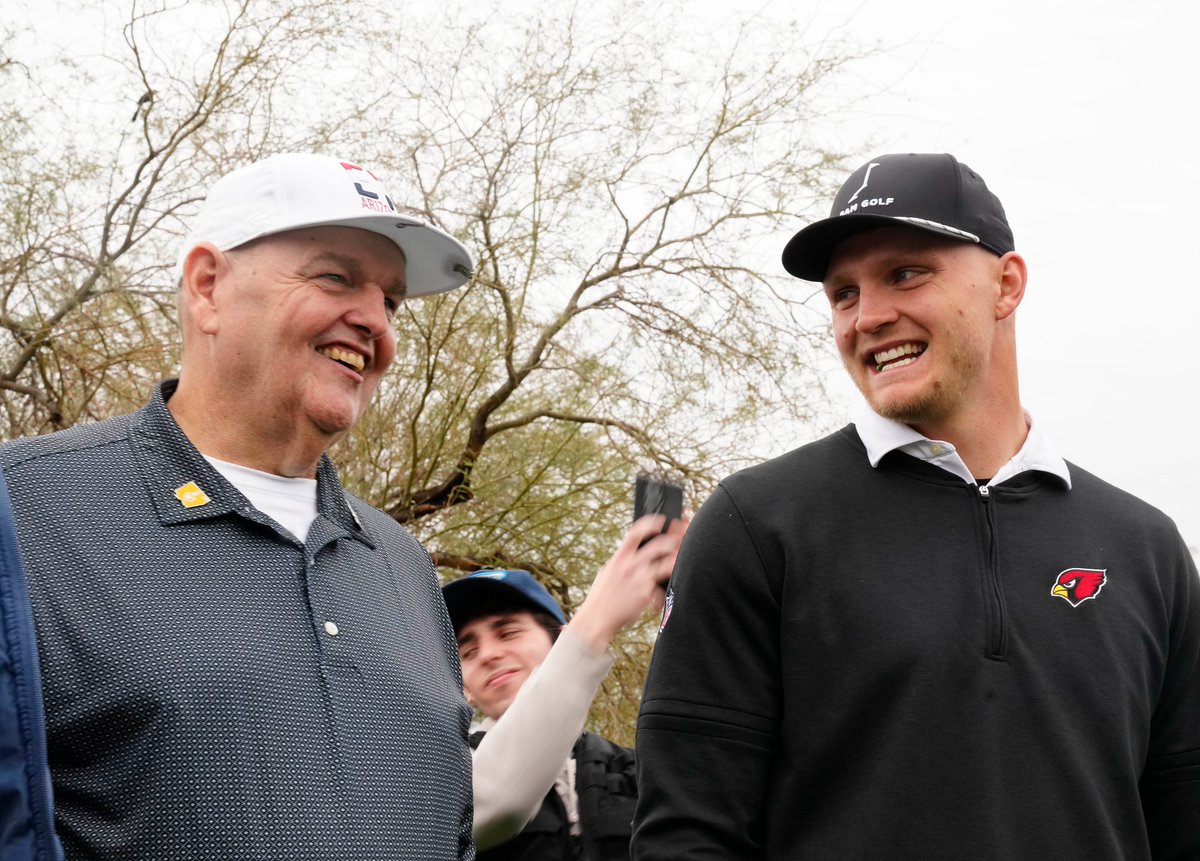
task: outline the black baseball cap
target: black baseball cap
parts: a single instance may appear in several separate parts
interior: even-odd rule
[[[446,584],[441,590],[456,634],[467,623],[477,617],[479,605],[499,599],[517,606],[522,606],[532,612],[545,612],[561,624],[565,624],[565,618],[561,608],[547,590],[528,571],[517,569],[489,569],[475,572]]]
[[[854,171],[836,195],[828,218],[812,223],[794,235],[783,250],[783,267],[795,277],[818,282],[824,279],[835,246],[849,236],[868,229],[900,223],[982,246],[999,255],[1015,250],[1013,236],[1001,203],[976,172],[949,154],[908,153],[880,155]]]

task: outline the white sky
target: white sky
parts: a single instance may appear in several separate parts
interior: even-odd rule
[[[1200,446],[1196,441],[1200,394],[1189,365],[1200,320],[1200,216],[1200,158],[1196,158],[1196,87],[1200,82],[1200,51],[1195,42],[1200,6],[1174,2],[1028,2],[984,3],[865,0],[859,3],[822,3],[816,21],[844,22],[847,37],[902,46],[859,70],[864,91],[889,91],[863,106],[863,129],[838,134],[847,147],[872,139],[871,155],[896,151],[948,151],[978,171],[1004,204],[1021,253],[1030,266],[1030,285],[1017,317],[1023,402],[1068,459],[1150,502],[1172,515],[1191,547],[1200,548],[1200,506],[1190,486],[1200,477]],[[848,419],[856,408],[857,397],[847,380],[843,408]],[[803,5],[766,3],[767,14]]]
[[[1194,87],[1200,82],[1200,50],[1195,43],[1200,7],[1177,0],[1126,2],[1047,0],[971,3],[960,0],[800,0],[766,0],[752,7],[705,0],[687,6],[702,20],[720,29],[749,14],[812,19],[809,31],[815,39],[832,30],[861,43],[879,42],[885,49],[880,58],[861,65],[846,83],[847,102],[870,96],[857,110],[860,119],[832,130],[843,149],[866,149],[865,157],[891,151],[949,151],[980,172],[1005,205],[1018,246],[1030,265],[1030,284],[1018,317],[1023,399],[1068,459],[1158,506],[1174,518],[1192,548],[1200,548],[1200,506],[1188,491],[1200,475],[1200,447],[1195,440],[1200,394],[1188,367],[1191,336],[1200,324],[1200,238],[1194,235],[1200,203],[1200,160],[1191,153],[1196,132]],[[852,417],[858,398],[840,369],[842,418]]]

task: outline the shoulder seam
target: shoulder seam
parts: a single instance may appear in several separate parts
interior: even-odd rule
[[[738,519],[745,534],[754,550],[757,562],[759,566],[761,575],[766,582],[774,599],[778,603],[779,597],[768,575],[766,565],[754,533],[749,527],[746,517],[732,492],[726,487],[724,482],[720,482],[717,487],[727,498],[737,514]]]
[[[68,448],[59,448],[47,451],[40,451],[36,450],[29,452],[26,456],[11,460],[6,460],[3,469],[7,472],[12,469],[43,458],[88,451],[104,447],[128,442],[129,438],[128,429],[118,437],[101,440]]]

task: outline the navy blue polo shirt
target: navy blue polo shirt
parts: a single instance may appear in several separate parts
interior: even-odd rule
[[[44,679],[48,742],[60,833],[68,858],[130,859],[470,859],[471,767],[466,738],[471,712],[463,699],[454,637],[429,557],[395,521],[342,490],[332,463],[323,457],[317,475],[318,516],[304,545],[242,497],[193,447],[165,407],[175,382],[167,381],[138,413],[0,446],[29,579]]]

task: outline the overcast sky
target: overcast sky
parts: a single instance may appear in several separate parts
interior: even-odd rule
[[[1200,80],[1200,51],[1194,42],[1200,19],[1196,4],[1162,0],[1070,2],[1066,0],[1010,0],[1004,3],[965,3],[960,0],[766,1],[754,7],[704,0],[686,8],[719,31],[748,14],[806,19],[814,42],[832,32],[861,43],[881,43],[880,58],[857,66],[845,83],[847,103],[857,105],[857,119],[834,128],[841,147],[871,155],[897,151],[949,151],[978,171],[1004,203],[1020,250],[1030,265],[1030,282],[1018,319],[1023,400],[1067,458],[1158,506],[1174,518],[1192,548],[1200,548],[1200,509],[1190,485],[1200,477],[1200,446],[1195,442],[1200,396],[1190,365],[1200,316],[1200,238],[1194,235],[1200,212],[1200,158],[1195,157],[1195,86]],[[843,383],[838,409],[847,421],[857,407],[857,396],[842,371],[834,372]],[[504,8],[513,14],[528,14],[520,2]]]
[[[859,70],[864,91],[889,91],[864,107],[862,129],[841,134],[848,145],[857,134],[876,143],[869,155],[895,151],[948,151],[978,171],[1003,202],[1031,275],[1026,297],[1017,315],[1023,401],[1066,458],[1150,502],[1172,515],[1192,548],[1200,547],[1200,506],[1192,486],[1200,476],[1200,447],[1196,440],[1200,390],[1191,367],[1200,320],[1200,157],[1196,156],[1195,86],[1200,82],[1200,52],[1194,40],[1200,18],[1194,3],[1034,2],[979,3],[869,1],[819,4],[813,32],[838,21],[854,39],[901,46]],[[768,15],[807,7],[794,2],[763,6]],[[842,408],[849,419],[857,397],[847,383]]]

